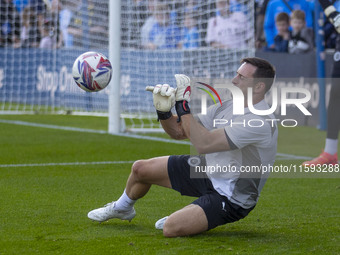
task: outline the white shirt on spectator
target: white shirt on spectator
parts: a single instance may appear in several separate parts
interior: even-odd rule
[[[40,42],[39,47],[40,48],[49,49],[53,49],[55,46],[55,42],[54,42],[52,37],[48,36],[44,37],[43,37]]]
[[[71,19],[73,14],[71,10],[67,9],[64,9],[59,12],[60,29],[62,33],[63,37],[64,45],[66,47],[72,47],[73,45],[73,37],[72,35],[68,33],[68,26],[70,25]]]
[[[210,45],[210,43],[215,42],[223,45],[227,48],[235,49],[236,48],[245,48],[247,45],[247,41],[251,35],[250,31],[248,31],[247,26],[247,20],[245,14],[241,12],[233,12],[227,17],[217,16],[209,19],[208,24],[206,40],[206,43]]]
[[[153,16],[151,16],[147,18],[141,29],[141,42],[142,46],[144,46],[148,45],[149,42],[150,44],[150,33],[154,25],[157,24],[157,21],[155,17]]]

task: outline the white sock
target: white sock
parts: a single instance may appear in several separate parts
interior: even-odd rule
[[[338,139],[331,139],[327,138],[326,140],[325,147],[324,151],[332,155],[335,155],[333,154],[337,153],[338,141]]]
[[[120,198],[116,201],[115,208],[116,209],[125,211],[125,210],[127,211],[131,209],[137,200],[134,200],[130,199],[126,193],[126,190],[124,190],[124,191]]]

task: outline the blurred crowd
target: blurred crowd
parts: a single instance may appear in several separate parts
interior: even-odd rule
[[[206,0],[122,0],[121,19],[121,42],[123,48],[146,49],[150,50],[174,48],[183,49],[193,49],[201,47],[209,47],[229,49],[249,48],[255,46],[259,50],[276,52],[301,53],[309,52],[314,49],[314,0]],[[108,40],[109,9],[108,1],[90,0],[0,0],[0,24],[1,30],[0,47],[15,47],[46,48],[50,49],[64,47],[107,48]],[[336,33],[332,25],[325,20],[324,28],[325,44],[326,48],[334,48]],[[255,8],[255,23],[249,11]],[[340,11],[340,1],[336,1],[335,6]]]
[[[253,35],[252,30],[252,21],[251,16],[247,15],[247,5],[252,4],[252,1],[248,0],[240,2],[239,0],[209,0],[205,1],[193,0],[173,0],[127,0],[122,3],[123,16],[122,17],[122,47],[152,49],[177,48],[190,49],[207,46],[222,48],[243,48],[248,47]]]
[[[66,47],[107,48],[108,38],[108,1],[80,0],[0,0],[0,26],[1,30],[0,47],[12,47],[17,48],[21,47],[54,49],[55,48]]]

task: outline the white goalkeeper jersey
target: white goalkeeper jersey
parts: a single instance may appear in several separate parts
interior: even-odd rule
[[[274,164],[277,148],[278,131],[274,115],[259,116],[252,113],[246,107],[244,115],[233,115],[233,107],[232,100],[223,102],[223,106],[217,105],[209,107],[206,115],[199,114],[198,116],[203,126],[210,130],[217,128],[224,128],[226,133],[226,137],[233,148],[232,150],[206,154],[206,169],[211,170],[206,172],[216,191],[220,194],[227,197],[230,201],[246,209],[250,208],[256,205],[261,191],[269,174],[270,167]],[[265,110],[269,109],[268,104],[263,100],[253,107],[258,110]]]

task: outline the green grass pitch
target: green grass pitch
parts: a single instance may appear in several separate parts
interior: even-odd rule
[[[146,196],[135,204],[137,216],[131,223],[125,221],[113,220],[100,224],[87,219],[87,212],[119,197],[123,190],[131,167],[130,161],[164,155],[189,153],[191,148],[187,145],[159,142],[108,135],[0,123],[0,246],[0,254],[247,254],[340,254],[340,178],[272,178],[268,180],[263,190],[257,207],[244,219],[238,222],[222,226],[197,236],[168,239],[163,237],[162,232],[154,228],[154,224],[157,220],[190,203],[195,198],[181,197],[176,191],[154,186]],[[312,157],[319,154],[324,144],[325,133],[309,127],[280,128],[278,152]],[[107,129],[107,118],[44,115],[24,116],[3,116],[0,119],[25,121],[29,122],[103,130]],[[129,161],[121,164],[86,164],[82,165],[52,164],[52,163],[97,162],[103,161]],[[275,164],[300,164],[302,160],[280,160]],[[14,164],[24,164],[16,167],[6,165]]]

